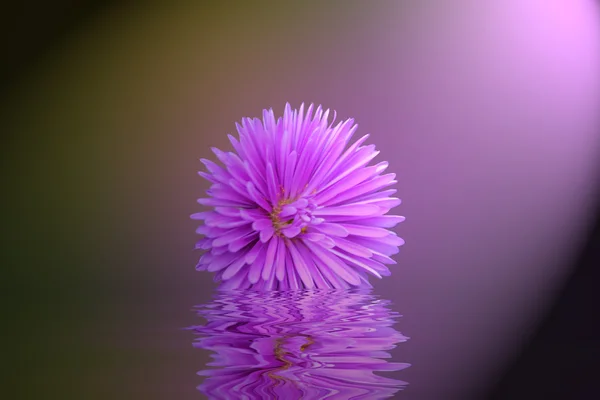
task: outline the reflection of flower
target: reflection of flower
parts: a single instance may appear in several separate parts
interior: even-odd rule
[[[395,174],[381,175],[388,165],[386,161],[367,166],[378,153],[373,145],[362,146],[368,135],[364,136],[345,149],[357,127],[352,119],[333,125],[335,119],[328,121],[329,112],[311,105],[305,113],[303,104],[297,112],[287,104],[282,118],[276,120],[272,110],[264,110],[262,119],[244,118],[238,127],[239,139],[229,136],[234,152],[212,149],[223,166],[202,158],[208,170],[199,174],[212,183],[207,198],[198,199],[200,204],[214,208],[210,211],[193,214],[191,218],[205,221],[196,231],[204,236],[195,247],[208,251],[200,258],[197,269],[217,272],[215,277],[227,289],[256,289],[347,288],[368,286],[367,273],[380,278],[390,273],[385,264],[395,264],[391,257],[405,241],[388,229],[403,221],[405,217],[385,214],[400,203],[400,199],[391,196],[397,190],[386,188],[395,183]]]
[[[380,399],[390,397],[405,386],[406,382],[374,374],[375,371],[396,371],[406,368],[409,364],[388,362],[389,352],[398,343],[408,339],[392,327],[398,315],[387,308],[389,302],[377,298],[366,290],[358,291],[238,292],[220,292],[214,301],[207,305],[198,307],[198,314],[207,319],[206,325],[190,327],[201,337],[194,342],[194,346],[214,352],[212,362],[207,365],[219,368],[204,370],[198,373],[207,377],[199,389],[211,399],[245,398],[250,399],[319,399],[327,397],[333,399]]]

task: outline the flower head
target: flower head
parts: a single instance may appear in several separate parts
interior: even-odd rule
[[[201,159],[208,171],[198,173],[212,183],[207,197],[197,200],[200,204],[214,208],[210,211],[193,214],[192,218],[204,221],[196,232],[206,236],[197,243],[196,248],[204,250],[196,269],[216,272],[215,280],[222,281],[222,288],[288,289],[309,288],[343,288],[369,286],[367,273],[380,278],[390,273],[385,264],[396,264],[390,257],[404,241],[388,229],[403,221],[404,217],[386,214],[392,208],[400,204],[400,200],[392,196],[397,190],[386,188],[395,183],[395,174],[382,174],[388,166],[387,162],[368,165],[378,153],[373,145],[363,145],[369,134],[348,145],[357,127],[352,118],[334,125],[335,117],[329,122],[329,111],[310,105],[305,114],[303,105],[296,111],[287,104],[282,118],[276,120],[272,110],[263,110],[263,119],[244,118],[237,128],[239,139],[229,135],[234,152],[212,149],[222,166],[205,159]]]

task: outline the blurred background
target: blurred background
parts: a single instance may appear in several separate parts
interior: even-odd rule
[[[192,348],[190,336],[179,328],[199,323],[190,308],[209,299],[214,286],[210,274],[195,272],[195,222],[188,219],[208,185],[195,172],[201,168],[198,158],[211,158],[210,145],[229,150],[226,134],[235,132],[235,122],[271,107],[280,115],[287,101],[294,107],[311,102],[336,110],[339,119],[353,118],[381,152],[376,160],[389,160],[403,204],[396,211],[408,218],[396,230],[406,240],[390,278],[375,282],[375,293],[393,301],[394,310],[404,315],[397,329],[412,339],[397,348],[396,360],[413,364],[399,376],[410,384],[400,399],[483,399],[525,346],[559,294],[591,232],[598,191],[600,148],[600,14],[596,1],[498,0],[403,1],[211,2],[30,2],[3,14],[0,108],[4,226],[2,242],[3,368],[10,398],[105,399],[199,399],[197,373],[208,357]]]

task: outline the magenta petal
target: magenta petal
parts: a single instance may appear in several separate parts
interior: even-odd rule
[[[366,204],[356,204],[352,205],[346,205],[334,207],[326,207],[318,209],[312,214],[322,216],[335,215],[340,215],[361,216],[365,217],[374,215],[378,214],[380,210],[378,206]]]
[[[327,235],[332,236],[345,237],[349,235],[348,230],[343,226],[339,224],[326,223],[322,223],[314,227],[319,231]]]
[[[279,243],[275,260],[276,277],[279,281],[283,281],[285,276],[285,257],[287,249],[284,240],[280,240]]]
[[[339,181],[322,192],[317,195],[316,200],[320,203],[324,204],[339,194],[349,189],[358,185],[371,178],[378,173],[378,167],[368,167],[354,172],[344,179]]]
[[[343,238],[332,238],[336,246],[345,251],[356,256],[369,258],[373,255],[372,251],[368,248],[354,242],[350,240],[347,240]]]
[[[309,272],[305,261],[296,248],[292,241],[290,241],[288,246],[295,268],[303,283],[306,288],[313,288],[314,284],[313,280]]]
[[[390,242],[389,239],[392,235],[390,237],[384,238],[368,238],[356,236],[357,237],[352,237],[353,242],[357,243],[386,255],[393,255],[399,252],[398,246]]]
[[[321,233],[309,232],[311,233],[306,233],[303,237],[303,239],[308,240],[315,242],[317,242],[323,240],[325,237],[325,235]]]
[[[210,238],[214,238],[219,237],[229,232],[230,232],[230,230],[220,229],[222,228],[211,227],[205,225],[201,226],[200,226],[196,229],[196,233],[205,235],[206,237]]]
[[[224,229],[225,229],[225,227],[221,227],[220,224],[229,223],[227,222],[235,221],[239,221],[239,219],[233,219],[229,217],[221,215],[217,213],[210,213],[210,215],[208,215],[204,218],[204,222],[206,226],[213,226],[220,227]],[[241,221],[244,222],[248,222],[246,221]]]
[[[260,231],[260,241],[264,243],[266,243],[273,235],[275,231],[273,227],[271,226],[268,227]]]
[[[241,238],[240,238],[233,241],[228,245],[228,251],[233,252],[233,253],[237,252],[254,241],[256,240],[256,234],[257,233],[253,232]]]
[[[247,277],[248,275],[248,268],[243,268],[232,277],[228,279],[223,281],[219,288],[225,290],[242,290],[247,289],[250,285]]]
[[[210,182],[212,183],[216,183],[220,181],[214,176],[208,173],[202,171],[198,171],[198,175]]]
[[[245,258],[241,257],[235,261],[223,272],[222,279],[225,280],[229,279],[234,276],[237,272],[239,272],[242,267],[246,264],[244,259]]]
[[[286,267],[286,276],[288,280],[288,286],[290,290],[294,290],[302,288],[301,284],[299,282],[297,273],[291,256],[291,252],[289,250],[289,243],[288,243],[286,255],[286,259],[285,263]]]
[[[236,259],[236,254],[227,252],[221,255],[213,255],[212,261],[208,265],[208,271],[218,271],[227,266],[234,260]]]
[[[287,205],[283,207],[282,210],[279,215],[281,217],[285,217],[289,216],[294,215],[297,213],[297,209],[294,207],[290,205]]]
[[[330,200],[324,203],[324,205],[333,205],[349,201],[357,197],[372,193],[395,183],[395,174],[389,174],[377,177],[346,190]]]
[[[236,220],[238,221],[225,222],[219,223],[217,226],[220,228],[227,229],[239,227],[250,224],[249,223],[249,221],[241,220]]]
[[[244,205],[244,203],[242,202],[234,201],[225,199],[215,198],[198,198],[198,203],[206,206],[210,206],[219,207],[217,206],[226,207],[239,207]]]
[[[401,200],[397,198],[390,198],[383,197],[379,198],[375,198],[359,202],[362,204],[368,204],[375,205],[379,207],[387,209],[391,209],[401,204]]]
[[[281,231],[286,237],[291,238],[295,237],[296,236],[301,233],[301,228],[298,226],[288,226],[290,227],[283,228]]]
[[[348,232],[351,235],[361,236],[365,237],[378,238],[385,237],[389,235],[389,231],[382,228],[367,226],[353,224],[343,223],[339,225],[344,227]]]
[[[265,210],[255,209],[248,209],[240,208],[237,212],[239,216],[245,220],[250,221],[255,221],[260,219],[267,218],[268,215],[263,211]]]
[[[365,263],[360,261],[359,258],[355,257],[350,257],[345,254],[341,252],[339,252],[334,249],[329,249],[330,252],[344,260],[350,263],[358,266],[366,270],[374,275],[379,278],[381,278],[381,276],[378,271]]]
[[[356,221],[355,223],[362,225],[382,227],[383,228],[391,228],[404,221],[405,217],[401,216],[391,215],[385,215],[363,219]]]
[[[273,224],[271,220],[266,218],[262,218],[258,220],[257,220],[252,224],[252,228],[257,231],[260,231],[269,228],[271,228]]]
[[[258,282],[264,267],[264,263],[266,256],[266,246],[263,246],[260,250],[255,260],[250,266],[248,277],[250,283],[255,284]]]
[[[321,259],[317,257],[314,257],[315,266],[317,267],[324,277],[329,283],[332,288],[341,289],[347,289],[351,287],[346,280],[342,279],[339,275],[335,274],[331,268]]]
[[[308,205],[308,201],[304,198],[300,198],[291,204],[292,207],[303,209],[301,208],[306,208]]]
[[[268,162],[267,167],[267,186],[271,204],[276,204],[278,196],[277,194],[278,190],[278,184],[276,180],[275,175],[272,164]]]
[[[240,210],[239,208],[225,207],[215,207],[214,209],[216,213],[227,216],[232,217],[236,217],[236,218],[240,216]]]
[[[268,212],[270,212],[272,209],[270,205],[256,189],[252,182],[248,182],[246,186],[249,194],[256,203],[258,205]]]
[[[243,237],[250,234],[255,232],[249,227],[246,226],[233,229],[227,233],[213,240],[213,246],[217,247],[230,244],[233,241]]]
[[[401,246],[405,244],[404,240],[393,233],[390,233],[382,239],[382,242],[388,243],[395,246]]]
[[[250,251],[246,254],[245,259],[248,264],[253,264],[259,253],[262,249],[264,246],[263,242],[257,241]]]
[[[397,264],[395,260],[394,260],[390,257],[378,252],[373,251],[372,261],[373,260],[383,264]]]
[[[270,241],[267,249],[265,261],[265,265],[263,269],[262,276],[263,280],[268,280],[271,275],[271,271],[273,270],[275,257],[279,242],[279,238],[275,236]]]
[[[360,283],[360,279],[358,275],[352,268],[348,266],[342,261],[334,255],[323,249],[317,245],[311,245],[308,247],[312,253],[318,258],[319,258],[327,264],[329,268],[342,278],[352,285],[357,285]]]
[[[228,246],[223,246],[219,247],[212,247],[210,252],[214,255],[219,255],[224,254],[228,252]]]
[[[315,265],[314,258],[310,252],[305,246],[302,241],[299,241],[297,245],[297,249],[305,264],[313,281],[314,281],[314,286],[319,289],[324,289],[331,287],[321,273],[318,267]]]
[[[191,219],[198,220],[204,220],[205,218],[210,216],[214,214],[213,212],[203,212],[199,213],[195,213],[190,216]]]
[[[198,249],[207,250],[212,248],[212,239],[205,237],[196,243],[195,248],[196,249]]]
[[[291,191],[291,186],[295,169],[297,158],[297,153],[294,149],[289,155],[286,161],[286,166],[284,178],[284,193],[289,194]]]

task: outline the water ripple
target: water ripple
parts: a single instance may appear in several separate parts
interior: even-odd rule
[[[393,328],[400,315],[389,308],[390,302],[379,298],[368,290],[305,290],[289,292],[270,292],[242,291],[218,292],[212,302],[194,308],[198,315],[206,319],[206,324],[189,327],[198,337],[194,342],[194,347],[211,351],[213,360],[206,365],[212,368],[199,371],[207,379],[197,388],[211,399],[230,399],[234,398],[255,399],[378,399],[389,398],[408,384],[404,381],[374,373],[396,371],[406,368],[411,364],[388,361],[391,349],[408,338]]]

